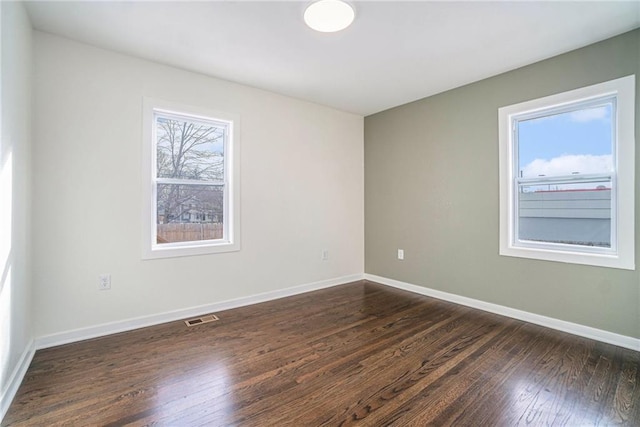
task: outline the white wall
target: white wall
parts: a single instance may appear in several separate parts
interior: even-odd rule
[[[38,337],[90,326],[228,300],[354,274],[363,274],[363,228],[363,118],[306,102],[110,52],[42,33],[34,32],[35,59],[33,132],[34,333]],[[142,100],[146,96],[241,115],[241,251],[232,253],[141,261],[141,170]],[[101,273],[112,274],[112,291],[97,291],[97,276]],[[329,249],[330,261],[321,261],[321,250]]]
[[[22,376],[18,371],[26,367],[31,349],[30,276],[31,267],[29,254],[30,238],[30,163],[31,65],[32,61],[31,28],[22,3],[0,2],[1,20],[1,90],[0,189],[0,395],[0,420]]]

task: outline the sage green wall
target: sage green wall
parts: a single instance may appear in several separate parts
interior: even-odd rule
[[[640,78],[640,29],[608,40],[503,74],[370,116],[365,119],[365,272],[372,274],[576,323],[636,338],[640,337],[640,277],[638,272],[567,264],[499,256],[498,108],[504,106],[633,74]],[[636,141],[640,141],[640,90],[636,95]],[[636,266],[640,255],[640,225],[636,225]],[[640,218],[639,185],[636,179],[636,218]],[[405,249],[405,261],[397,261],[397,248]],[[640,164],[640,148],[636,148],[636,164]]]

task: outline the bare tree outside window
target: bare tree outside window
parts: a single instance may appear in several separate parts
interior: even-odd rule
[[[225,162],[224,151],[226,132],[226,126],[212,121],[198,120],[156,113],[156,148],[157,244],[178,242],[223,239],[225,178],[224,174]]]

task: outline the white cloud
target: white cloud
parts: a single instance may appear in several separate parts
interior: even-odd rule
[[[597,107],[599,108],[594,108],[578,110],[573,112],[569,113],[570,119],[575,122],[587,122],[595,120],[601,120],[607,117],[608,112],[606,107]]]
[[[612,170],[612,155],[601,155],[597,156],[591,155],[563,155],[549,160],[545,159],[536,159],[527,165],[522,169],[523,177],[553,176],[564,175],[570,175],[577,171],[581,174],[602,173],[606,173]]]

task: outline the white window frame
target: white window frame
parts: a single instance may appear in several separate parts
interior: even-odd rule
[[[631,75],[602,83],[562,93],[499,108],[499,161],[500,183],[500,255],[622,269],[635,270],[635,214],[634,210],[635,202],[635,76]],[[616,121],[613,145],[612,200],[611,219],[612,225],[611,248],[596,248],[574,245],[556,244],[548,242],[527,242],[518,240],[517,225],[518,203],[517,191],[519,181],[527,181],[517,177],[518,173],[516,122],[524,118],[547,114],[551,111],[562,111],[569,107],[585,105],[595,100],[607,98],[615,98],[612,119]],[[590,177],[575,178],[585,179]]]
[[[240,250],[239,161],[239,133],[240,121],[237,115],[191,106],[182,105],[168,101],[145,97],[143,101],[143,115],[142,192],[142,259],[151,259],[200,255],[229,252]],[[181,119],[218,123],[226,128],[224,147],[224,181],[213,184],[224,186],[223,239],[157,244],[157,185],[164,183],[197,185],[197,182],[162,178],[157,178],[156,161],[156,114]]]

